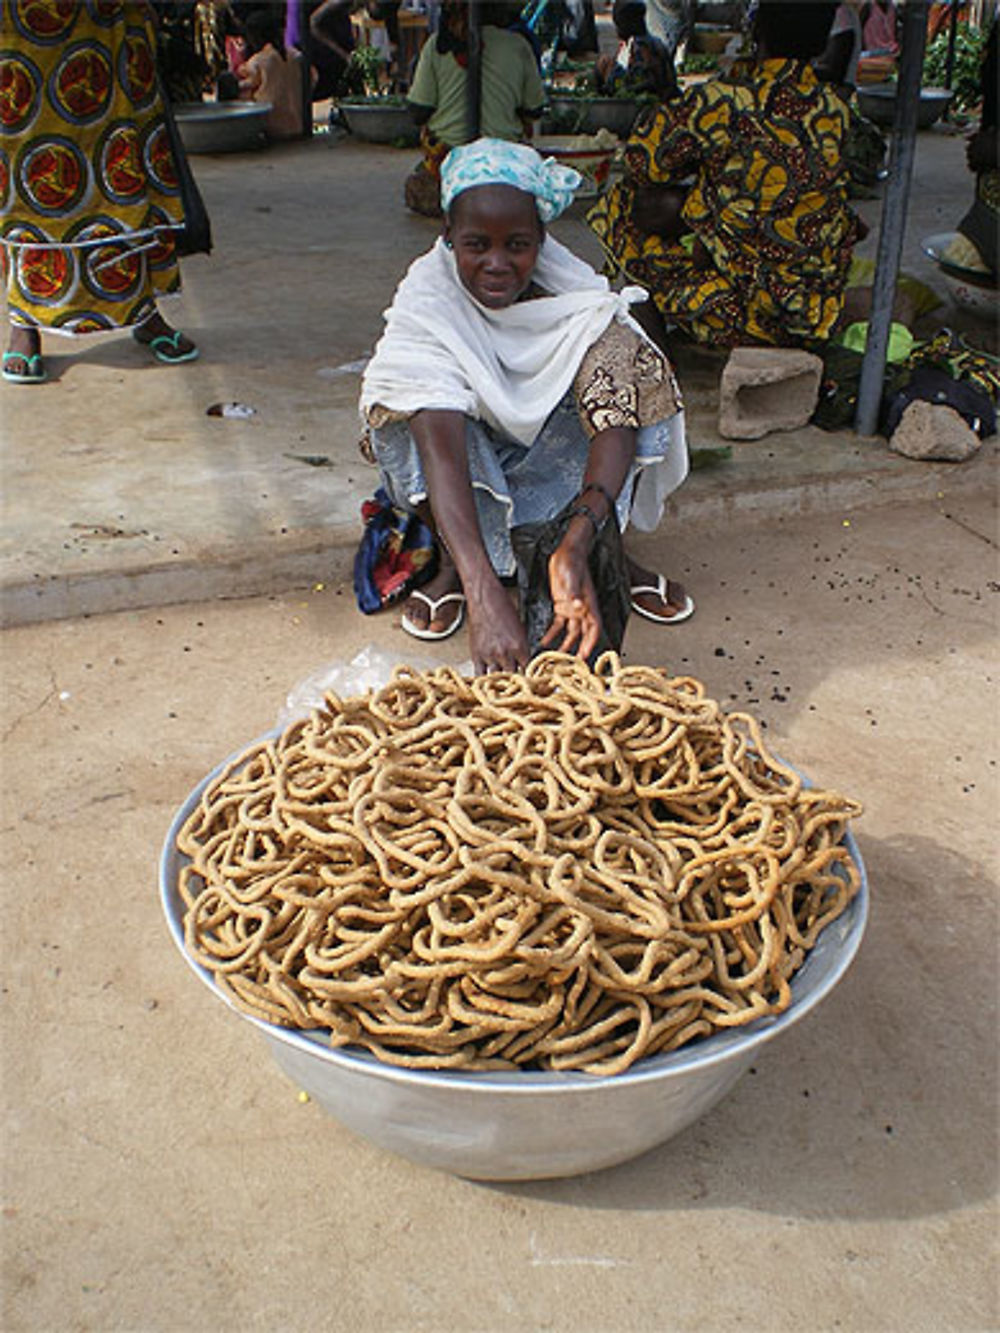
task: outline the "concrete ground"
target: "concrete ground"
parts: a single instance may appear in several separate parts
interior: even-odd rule
[[[0,536],[0,618],[6,624],[207,597],[268,593],[347,569],[357,537],[360,505],[378,482],[357,451],[359,367],[381,331],[381,315],[408,263],[431,244],[438,226],[403,209],[402,186],[415,154],[322,136],[308,143],[252,155],[197,157],[194,164],[214,222],[216,250],[184,263],[185,293],[165,313],[198,341],[202,359],[179,368],[158,365],[127,336],[101,336],[82,345],[48,335],[43,344],[51,383],[36,387],[0,385],[5,508]],[[913,463],[889,452],[884,442],[807,428],[735,448],[727,465],[695,474],[672,503],[670,517],[682,522],[727,521],[741,511],[766,516],[883,499],[930,499],[943,487],[981,489],[995,466],[996,440],[964,467]],[[954,225],[970,188],[960,139],[937,132],[920,136],[904,268],[946,295],[919,238]],[[687,350],[678,360],[693,447],[717,447],[717,389],[723,358]],[[579,203],[553,226],[553,232],[593,263],[601,260]],[[996,330],[944,303],[924,322],[961,328],[978,343],[996,343]],[[248,418],[207,416],[209,407],[236,402],[255,410]],[[877,225],[879,201],[863,201],[858,209]],[[858,253],[874,257],[878,225]]]
[[[158,904],[155,863],[173,811],[215,762],[273,724],[297,681],[370,643],[403,656],[413,647],[390,615],[361,617],[348,582],[359,504],[374,482],[354,453],[356,363],[369,349],[396,277],[434,232],[398,206],[409,155],[320,140],[277,154],[196,162],[217,227],[217,253],[190,261],[177,318],[202,344],[204,359],[185,369],[151,366],[122,338],[50,355],[51,384],[1,390],[5,503],[0,571],[6,622],[2,660],[4,965],[3,975],[3,1330],[271,1331],[610,1330],[824,1330],[982,1333],[1000,1327],[996,1266],[997,1064],[996,1057],[997,541],[994,445],[961,467],[913,464],[890,455],[882,442],[808,430],[735,448],[731,459],[692,474],[659,532],[636,543],[636,554],[688,582],[699,613],[671,631],[634,621],[625,644],[628,657],[699,675],[718,699],[762,716],[776,750],[816,778],[865,802],[857,832],[873,890],[870,927],[855,965],[818,1011],[771,1046],[719,1107],[677,1138],[635,1162],[589,1177],[522,1185],[483,1186],[414,1166],[349,1134],[283,1078],[256,1032],[198,985],[170,942]],[[922,135],[906,264],[921,263],[912,236],[947,227],[960,181],[960,144]],[[682,366],[695,446],[713,445],[713,367],[696,360]],[[208,405],[236,400],[257,408],[248,420],[205,417]],[[435,661],[463,662],[463,634],[430,650]],[[587,253],[578,216],[560,233]]]

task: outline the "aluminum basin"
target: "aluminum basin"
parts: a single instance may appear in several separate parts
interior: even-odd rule
[[[882,127],[892,128],[896,107],[897,85],[893,82],[858,87],[857,94],[858,106],[863,115]],[[954,93],[946,88],[921,88],[917,116],[917,129],[928,129],[941,117],[952,99]]]
[[[541,1071],[470,1072],[410,1070],[386,1064],[359,1048],[331,1049],[320,1034],[277,1027],[229,1007],[264,1033],[267,1047],[282,1070],[344,1126],[372,1142],[417,1163],[476,1180],[518,1180],[573,1176],[620,1164],[669,1140],[704,1114],[726,1094],[762,1048],[809,1014],[844,976],[862,940],[868,913],[868,884],[855,840],[849,832],[845,840],[861,874],[861,889],[843,915],[826,928],[792,983],[793,1003],[783,1014],[695,1041],[677,1051],[641,1060],[624,1073],[609,1077]],[[190,967],[219,999],[231,1003],[183,947],[183,903],[176,888],[182,860],[175,837],[205,788],[226,765],[221,765],[193,790],[171,822],[160,863],[160,896],[171,935]]]
[[[266,120],[271,108],[270,103],[232,102],[179,103],[173,109],[182,142],[189,153],[219,153],[257,150],[267,145]]]

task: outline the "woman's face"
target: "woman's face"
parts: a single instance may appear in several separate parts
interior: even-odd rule
[[[452,206],[450,220],[445,228],[445,239],[452,245],[461,282],[473,297],[488,309],[500,309],[513,304],[529,285],[544,235],[533,196],[512,186],[499,184],[473,187],[459,195]]]

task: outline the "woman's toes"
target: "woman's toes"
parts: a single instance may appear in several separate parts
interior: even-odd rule
[[[410,596],[405,602],[403,612],[404,617],[417,627],[421,629],[427,629],[429,609],[427,605],[422,599]]]

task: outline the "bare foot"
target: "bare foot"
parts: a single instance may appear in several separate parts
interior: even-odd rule
[[[444,636],[455,627],[463,614],[464,603],[449,595],[462,593],[462,587],[457,570],[448,555],[439,547],[440,553],[438,570],[430,581],[420,586],[419,596],[412,594],[408,597],[403,609],[403,618],[420,632]],[[435,610],[433,604],[446,597],[450,598]]]

